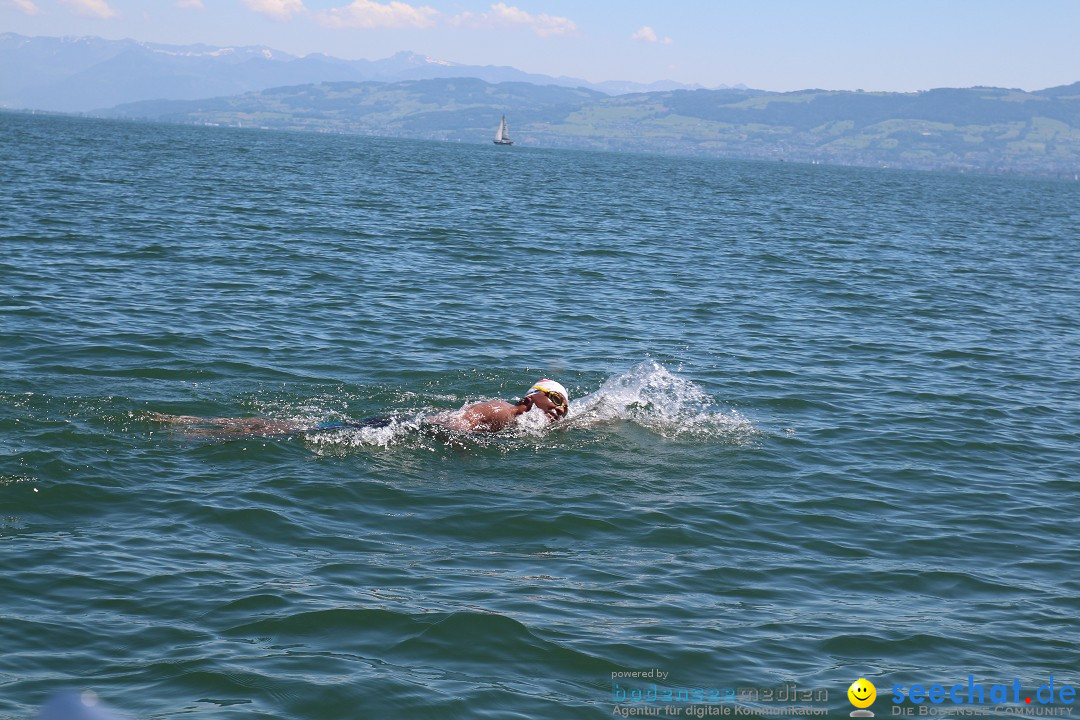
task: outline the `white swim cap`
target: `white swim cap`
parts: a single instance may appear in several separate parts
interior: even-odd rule
[[[548,379],[541,379],[531,387],[526,396],[540,392],[551,393],[558,393],[563,399],[568,407],[569,395],[565,387],[561,384],[555,381]]]

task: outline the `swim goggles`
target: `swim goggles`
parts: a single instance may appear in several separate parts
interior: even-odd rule
[[[564,416],[568,410],[568,403],[565,397],[561,394],[557,392],[544,389],[534,386],[528,394],[533,394],[536,392],[541,392],[546,395],[551,402],[563,411]]]

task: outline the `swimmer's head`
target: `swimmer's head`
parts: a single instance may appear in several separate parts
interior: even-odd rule
[[[555,405],[561,410],[561,413],[564,417],[568,412],[569,395],[565,387],[561,384],[555,381],[548,379],[541,379],[530,388],[525,397],[539,393],[543,393]]]

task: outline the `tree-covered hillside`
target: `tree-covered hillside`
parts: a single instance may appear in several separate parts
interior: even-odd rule
[[[527,146],[574,147],[899,167],[1063,175],[1080,174],[1080,83],[1033,93],[996,88],[942,89],[916,93],[873,93],[814,90],[786,93],[745,90],[683,90],[611,96],[585,89],[515,83],[492,84],[476,79],[452,78],[389,83],[345,82],[292,86],[209,100],[173,102],[153,101],[120,106],[100,114],[176,122],[221,124],[408,137],[469,142],[488,142],[503,112],[508,116],[516,143]]]

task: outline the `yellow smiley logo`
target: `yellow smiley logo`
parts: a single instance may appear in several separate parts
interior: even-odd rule
[[[864,678],[860,678],[849,686],[847,695],[851,703],[857,708],[866,708],[873,704],[876,698],[876,689],[874,685]]]

